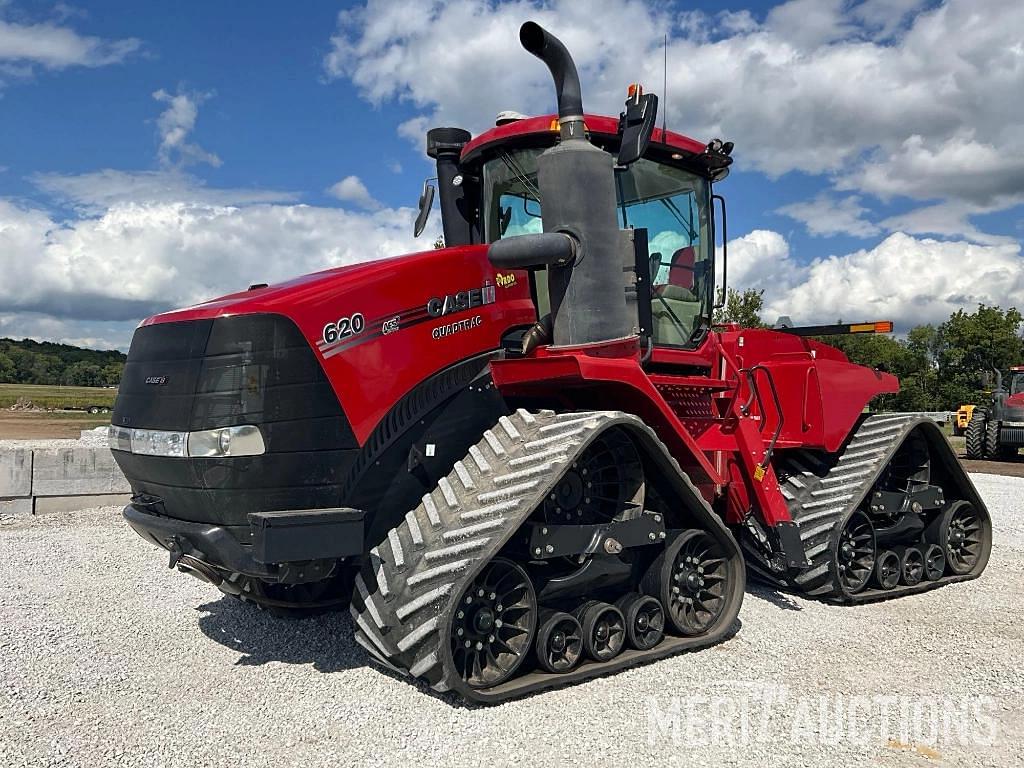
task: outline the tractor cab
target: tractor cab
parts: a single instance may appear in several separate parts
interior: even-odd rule
[[[650,335],[657,346],[691,347],[699,343],[710,327],[716,297],[713,198],[721,200],[724,219],[724,199],[712,195],[712,183],[727,177],[732,145],[716,141],[706,145],[673,132],[653,129],[642,156],[627,165],[614,164],[618,228],[625,230],[646,230],[648,259],[637,272],[650,283]],[[498,126],[470,140],[467,133],[448,128],[435,129],[428,134],[428,153],[438,160],[438,177],[446,245],[477,243],[492,244],[501,239],[542,232],[542,197],[538,182],[538,160],[542,153],[560,141],[558,118],[552,115],[509,120],[503,112]],[[609,154],[609,163],[615,163],[623,145],[621,128],[624,120],[587,114],[585,124],[590,142]],[[539,318],[550,313],[546,268],[531,270]],[[444,168],[446,159],[437,149],[460,137],[464,140],[455,170]],[[630,90],[630,98],[643,89]]]
[[[1024,366],[1015,366],[1010,368],[1010,379],[1007,388],[1007,392],[1010,397],[1019,396],[1018,399],[1024,401]]]

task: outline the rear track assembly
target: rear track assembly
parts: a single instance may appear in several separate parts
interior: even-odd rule
[[[884,414],[865,418],[837,457],[806,450],[790,451],[778,456],[775,465],[792,519],[797,523],[810,567],[800,571],[780,573],[770,568],[765,559],[746,546],[751,574],[776,586],[833,602],[856,603],[880,600],[923,591],[949,583],[976,578],[985,569],[991,545],[991,528],[988,512],[933,421],[916,414]],[[919,518],[924,528],[905,525],[897,546],[875,541],[876,532],[895,529],[880,527],[896,518],[886,506],[896,503],[920,513],[903,517]],[[884,490],[884,479],[895,475],[903,479],[905,492],[898,494]],[[929,484],[929,476],[939,470],[944,488]]]

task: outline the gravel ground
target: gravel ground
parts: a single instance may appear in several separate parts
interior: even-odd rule
[[[351,641],[351,621],[343,613],[298,622],[267,617],[188,577],[166,571],[164,556],[138,539],[110,508],[9,522],[0,533],[0,766],[440,765],[549,765],[578,763],[649,765],[1021,765],[1024,746],[1024,633],[1018,617],[1024,589],[1024,518],[1018,513],[1024,479],[976,475],[975,481],[994,515],[995,545],[989,567],[982,579],[891,602],[851,608],[827,606],[754,587],[747,595],[737,637],[712,649],[684,655],[592,682],[491,708],[466,707],[370,667],[363,651]]]

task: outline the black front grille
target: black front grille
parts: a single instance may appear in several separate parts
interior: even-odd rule
[[[341,484],[359,448],[352,429],[310,345],[291,320],[277,315],[248,315],[235,317],[151,325],[140,328],[133,338],[112,420],[114,424],[127,427],[179,431],[194,431],[246,424],[260,427],[268,451],[263,456],[217,459],[186,459],[134,455],[117,451],[113,452],[136,494],[160,498],[162,513],[185,520],[245,526],[250,512],[329,507],[338,505]]]
[[[1000,443],[1007,445],[1011,445],[1024,446],[1024,427],[1012,427],[1002,426],[1000,433]]]

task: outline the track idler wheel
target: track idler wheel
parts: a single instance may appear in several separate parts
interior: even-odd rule
[[[925,569],[925,561],[923,552],[918,547],[903,547],[896,550],[900,564],[900,583],[906,586],[915,586],[921,582],[924,577]]]
[[[657,597],[664,607],[669,626],[683,636],[697,636],[710,630],[721,616],[727,604],[731,588],[726,556],[720,545],[705,531],[691,528],[676,537],[650,565],[641,583],[644,593]]]
[[[518,564],[503,558],[496,558],[485,566],[461,595],[452,623],[451,634],[452,661],[455,670],[468,685],[474,688],[493,687],[509,679],[524,661],[532,644],[538,614],[535,590],[528,575]]]
[[[926,529],[925,540],[944,548],[946,562],[951,573],[958,575],[968,574],[974,570],[983,554],[987,557],[987,550],[990,545],[991,530],[988,521],[981,516],[970,502],[961,500],[953,503]]]
[[[862,511],[856,510],[849,516],[838,537],[835,550],[836,574],[842,589],[848,594],[854,594],[862,590],[867,584],[875,568],[877,552],[874,529],[870,518]]]
[[[888,549],[878,553],[875,564],[874,573],[876,581],[881,589],[890,590],[896,587],[899,582],[901,570],[900,565],[900,559],[896,552]]]
[[[630,648],[643,651],[653,649],[664,638],[665,615],[660,601],[655,597],[630,593],[620,598],[616,603],[625,618],[626,640]]]
[[[622,650],[626,638],[625,619],[621,611],[613,605],[599,601],[589,601],[584,603],[576,610],[575,615],[581,626],[584,649],[588,657],[598,661],[607,661],[613,658]]]
[[[581,661],[583,654],[583,632],[579,621],[572,614],[556,611],[548,611],[541,615],[535,644],[538,663],[546,672],[563,673],[572,670]]]
[[[944,574],[946,563],[945,553],[942,547],[936,544],[929,544],[924,550],[924,579],[931,581],[935,581],[941,578]]]

